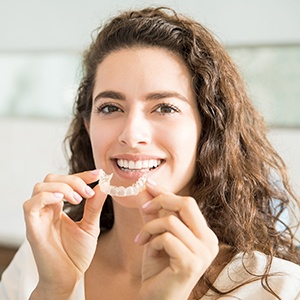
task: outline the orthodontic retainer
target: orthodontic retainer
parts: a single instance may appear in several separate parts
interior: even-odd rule
[[[130,186],[125,188],[124,186],[116,187],[118,186],[111,186],[110,183],[113,174],[108,175],[101,169],[100,168],[100,172],[99,185],[100,187],[103,192],[112,196],[124,197],[137,195],[142,191],[145,189],[146,177],[146,175],[144,175],[140,178],[138,179],[136,183]]]

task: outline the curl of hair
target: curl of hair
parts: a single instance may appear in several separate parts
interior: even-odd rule
[[[192,74],[193,85],[202,124],[201,136],[199,140],[195,174],[192,180],[192,195],[196,200],[209,225],[221,242],[231,246],[234,252],[252,253],[257,250],[268,255],[283,258],[299,264],[299,254],[296,250],[292,229],[280,219],[281,215],[289,206],[291,201],[297,204],[297,200],[289,185],[284,163],[267,139],[266,130],[263,119],[255,109],[248,97],[243,81],[229,55],[208,30],[200,24],[167,8],[147,8],[142,10],[125,12],[114,18],[98,31],[98,35],[84,55],[83,68],[83,78],[80,85],[74,109],[74,118],[69,130],[67,141],[71,155],[69,160],[71,173],[79,172],[95,168],[90,140],[84,124],[89,121],[92,108],[92,95],[97,67],[111,52],[126,48],[139,47],[156,47],[169,50],[181,57]],[[113,224],[113,210],[110,200],[103,210],[102,227],[111,228]],[[260,278],[264,287],[272,293],[267,284],[268,266]],[[74,219],[80,219],[82,209],[73,215]],[[284,224],[284,230],[277,230],[279,221]],[[275,178],[279,179],[281,185],[276,184]],[[213,289],[212,283],[207,283],[209,287]]]

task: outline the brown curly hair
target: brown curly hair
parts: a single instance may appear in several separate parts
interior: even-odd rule
[[[230,57],[220,44],[207,29],[197,22],[166,8],[147,8],[142,10],[124,12],[111,20],[97,32],[96,38],[84,55],[83,68],[83,77],[79,88],[74,110],[75,115],[70,127],[67,139],[70,154],[70,174],[95,168],[90,140],[84,124],[85,120],[89,120],[92,107],[92,95],[97,66],[112,52],[122,48],[139,47],[157,47],[167,49],[175,53],[183,59],[191,73],[199,112],[202,123],[202,130],[198,146],[196,169],[192,182],[192,191],[191,196],[195,198],[210,227],[216,234],[220,242],[230,246],[233,254],[238,252],[251,253],[256,250],[265,253],[271,257],[265,273],[260,276],[263,287],[273,293],[267,284],[268,272],[273,255],[299,264],[299,255],[296,250],[293,232],[289,225],[284,223],[281,216],[292,202],[298,207],[298,202],[289,185],[284,163],[266,138],[266,129],[263,119],[255,109],[248,97],[243,81]],[[110,198],[104,207],[100,226],[109,229],[113,226],[113,210]],[[82,217],[83,206],[72,208],[69,214],[77,221]],[[213,288],[212,283],[206,282],[209,288]],[[277,228],[281,223],[281,230]]]

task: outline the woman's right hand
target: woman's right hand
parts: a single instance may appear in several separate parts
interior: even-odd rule
[[[97,181],[99,178],[99,170],[95,170],[69,175],[59,175],[51,174],[47,176],[43,182],[35,185],[32,196],[23,206],[25,217],[27,238],[30,243],[37,265],[39,276],[39,281],[35,290],[32,294],[31,299],[69,299],[74,291],[74,288],[89,266],[94,255],[100,230],[99,222],[102,208],[107,195],[102,192],[98,185],[92,190],[87,184]],[[75,222],[68,217],[63,211],[63,201],[67,201],[73,204],[80,204],[82,197],[87,199],[85,205],[83,217],[81,221]]]

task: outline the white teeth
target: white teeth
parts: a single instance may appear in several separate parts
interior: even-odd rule
[[[141,160],[135,161],[119,159],[117,161],[118,166],[124,169],[134,170],[138,170],[155,168],[161,164],[161,160],[149,159],[151,160]]]
[[[113,174],[107,175],[101,168],[100,173],[99,186],[103,192],[112,196],[116,196],[123,197],[137,195],[142,191],[145,189],[146,177],[145,175],[140,178],[139,179],[135,184],[126,188],[123,186],[118,187],[116,186],[111,186],[110,183]]]
[[[128,168],[131,169],[135,169],[135,162],[133,161],[129,161]]]
[[[136,167],[136,169],[142,169],[142,165],[143,165],[142,161],[137,161],[135,165]]]

